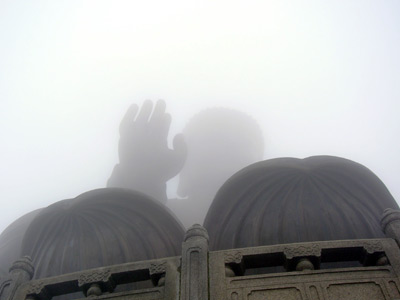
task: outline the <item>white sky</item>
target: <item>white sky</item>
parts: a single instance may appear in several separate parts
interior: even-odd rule
[[[396,199],[400,199],[400,142],[400,0],[286,1],[210,1],[153,1],[50,1],[0,0],[0,184],[1,198],[0,231],[19,216],[32,210],[95,188],[104,187],[117,158],[118,125],[127,107],[134,102],[140,104],[146,99],[165,99],[173,119],[171,137],[180,131],[195,112],[211,106],[225,106],[239,109],[255,117],[263,128],[266,142],[265,158],[288,156],[303,157],[325,154],[345,157],[366,165],[382,179]]]

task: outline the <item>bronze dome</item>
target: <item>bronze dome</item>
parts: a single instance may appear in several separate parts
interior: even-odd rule
[[[250,165],[233,175],[219,190],[209,210],[204,223],[210,237],[210,248],[214,250],[309,241],[369,238],[380,238],[384,236],[380,226],[380,216],[386,208],[398,208],[397,203],[380,179],[368,169],[362,165],[346,159],[330,156],[314,156],[305,159],[281,158],[267,160]]]
[[[26,231],[32,221],[41,210],[37,209],[26,214],[22,216],[9,225],[0,235],[0,278],[7,275],[12,263],[17,260],[21,258],[20,251],[22,243],[23,238]]]
[[[184,233],[183,227],[166,207],[145,195],[131,190],[115,188],[107,188],[87,192],[75,198],[57,202],[43,209],[34,217],[25,233],[19,253],[19,257],[27,255],[32,258],[35,269],[34,278],[39,278],[58,275],[86,269],[134,261],[146,260],[179,255]]]

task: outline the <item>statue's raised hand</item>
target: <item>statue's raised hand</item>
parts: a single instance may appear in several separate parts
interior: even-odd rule
[[[161,100],[157,101],[154,110],[152,101],[146,100],[140,110],[138,106],[134,104],[129,108],[120,125],[119,158],[119,164],[115,166],[113,173],[108,182],[108,186],[121,187],[136,189],[146,193],[156,198],[160,201],[166,201],[166,181],[178,174],[182,168],[186,158],[186,147],[182,134],[176,135],[173,141],[173,149],[168,148],[168,135],[171,122],[171,116],[165,112],[166,108],[165,102]]]

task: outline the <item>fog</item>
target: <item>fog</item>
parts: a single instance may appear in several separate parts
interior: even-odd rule
[[[279,157],[306,157],[314,155],[333,155],[347,158],[365,165],[381,178],[396,199],[400,199],[399,173],[400,99],[400,2],[396,1],[101,1],[17,1],[0,1],[0,164],[1,217],[0,231],[21,215],[59,200],[74,197],[86,191],[106,186],[118,158],[119,127],[121,120],[133,102],[141,108],[145,99],[164,99],[172,121],[168,138],[170,146],[175,135],[181,133],[193,116],[207,108],[220,107],[238,110],[257,120],[264,137],[264,159]],[[174,178],[168,184],[168,198],[177,198],[178,179]]]

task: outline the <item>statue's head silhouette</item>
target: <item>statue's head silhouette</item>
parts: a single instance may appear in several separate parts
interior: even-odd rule
[[[262,132],[256,120],[244,113],[233,109],[223,108],[209,108],[198,113],[187,124],[183,131],[184,136],[187,146],[188,153],[186,162],[179,176],[178,195],[182,197],[198,197],[200,196],[213,197],[219,188],[229,177],[242,168],[252,163],[263,160],[264,144]]]

